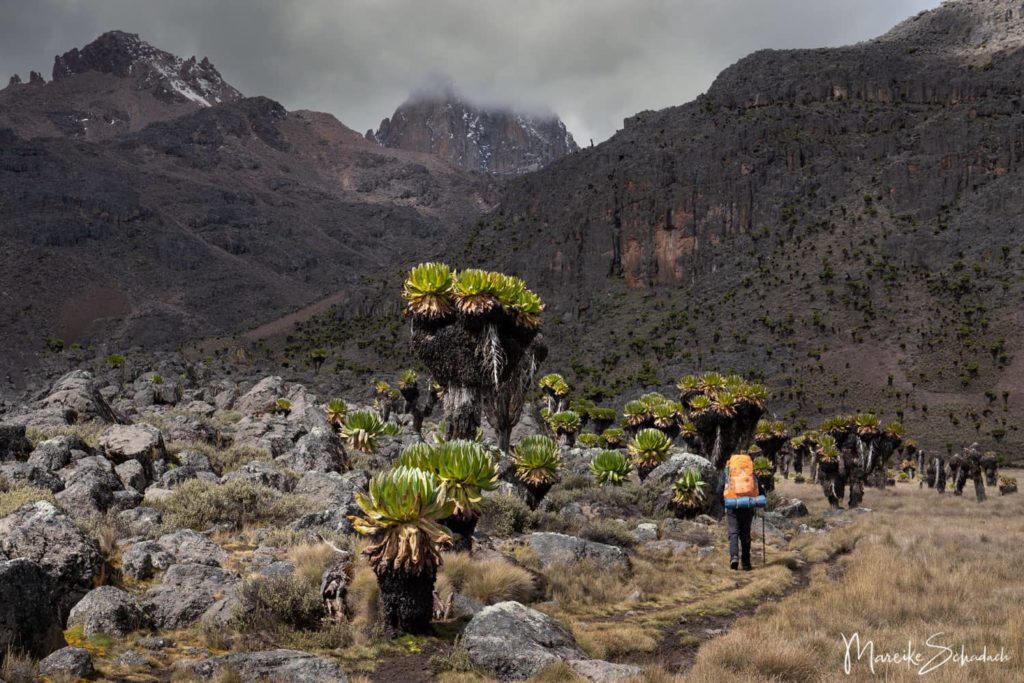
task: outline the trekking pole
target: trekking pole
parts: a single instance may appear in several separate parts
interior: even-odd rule
[[[763,566],[766,566],[766,551],[765,528],[765,518],[763,513],[762,515],[762,552]]]

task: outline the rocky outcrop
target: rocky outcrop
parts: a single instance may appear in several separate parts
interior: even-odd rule
[[[416,93],[396,110],[392,117],[383,119],[376,133],[368,132],[367,136],[385,146],[434,154],[464,169],[504,175],[515,175],[537,170],[557,159],[577,151],[578,147],[562,121],[553,114],[539,116],[516,112],[510,109],[490,108],[470,104],[448,86],[435,90]]]
[[[190,102],[206,107],[239,99],[243,96],[222,78],[219,72],[205,57],[198,63],[195,57],[184,59],[157,49],[140,39],[138,35],[117,31],[109,31],[81,49],[75,48],[55,58],[52,76],[56,83],[75,74],[94,72],[110,74],[122,78],[132,78],[142,88],[151,90],[155,97],[183,103]]]

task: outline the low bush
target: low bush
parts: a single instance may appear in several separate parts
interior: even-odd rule
[[[168,451],[172,457],[185,450],[194,450],[203,453],[209,460],[211,469],[217,474],[221,476],[233,471],[246,464],[255,461],[271,461],[271,455],[267,450],[250,445],[236,445],[226,448],[220,448],[208,443],[197,441],[173,441],[167,444]]]
[[[195,479],[181,483],[168,497],[152,504],[163,511],[165,525],[169,528],[190,528],[202,531],[216,525],[227,524],[237,529],[249,524],[273,524],[289,522],[305,514],[322,509],[321,505],[303,496],[281,493],[268,487],[242,480],[236,480],[221,484]]]
[[[505,537],[525,532],[532,528],[535,516],[526,503],[519,497],[509,494],[488,495],[483,499],[477,528],[483,532],[496,537]]]
[[[579,535],[584,538],[593,541],[613,545],[624,548],[630,548],[637,544],[636,538],[632,535],[630,527],[621,520],[611,520],[603,519],[589,522],[581,528]]]

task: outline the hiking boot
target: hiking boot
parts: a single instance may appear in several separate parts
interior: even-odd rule
[[[748,563],[742,565],[742,570],[745,571],[751,571],[752,569],[752,565]]]
[[[730,560],[730,569],[733,570],[737,570],[739,566],[739,562],[738,559],[734,558]]]

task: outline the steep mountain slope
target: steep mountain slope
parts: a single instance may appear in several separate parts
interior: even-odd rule
[[[44,335],[84,344],[99,343],[117,351],[132,343],[158,347],[244,330],[325,297],[334,296],[344,310],[370,310],[378,299],[375,281],[382,272],[401,269],[440,250],[481,211],[489,207],[486,178],[464,174],[432,156],[382,148],[324,114],[288,111],[266,98],[239,99],[226,84],[217,96],[208,88],[204,97],[224,100],[209,106],[184,96],[145,128],[105,138],[26,128],[0,129],[0,306],[9,313],[0,332],[6,350],[0,357],[0,375],[17,376],[37,363]],[[164,86],[150,79],[166,55],[146,46],[145,52],[158,58],[142,67],[133,54],[85,49],[57,59],[61,79],[38,88],[54,102],[61,93],[85,93],[99,79],[112,86],[93,95],[98,110],[115,105],[123,95],[154,99]],[[154,89],[139,94],[137,76]],[[104,73],[86,69],[85,64],[103,65]]]
[[[195,56],[186,60],[150,46],[134,34],[111,30],[80,50],[76,48],[55,58],[51,82],[47,83],[36,72],[27,84],[15,75],[6,89],[0,90],[0,128],[10,128],[21,137],[60,136],[94,140],[101,140],[138,130],[155,121],[166,120],[217,104],[239,100],[243,96],[224,79],[206,57],[197,62]]]
[[[388,147],[435,154],[466,170],[487,172],[502,175],[515,175],[537,170],[551,162],[580,149],[557,115],[537,116],[504,109],[491,109],[470,104],[463,99],[449,86],[435,90],[417,93],[398,108],[390,119],[384,118],[376,134],[369,130],[366,136]]]
[[[755,52],[723,72],[705,95],[684,106],[635,115],[614,138],[507,184],[499,210],[485,220],[463,256],[520,273],[548,300],[553,366],[572,371],[578,384],[611,395],[637,381],[666,387],[683,372],[719,367],[762,373],[778,393],[773,406],[810,421],[839,410],[870,409],[901,416],[931,449],[976,439],[1011,456],[1023,442],[1018,427],[1024,410],[1021,300],[1024,263],[1019,233],[1024,201],[1020,193],[1024,147],[1024,20],[1019,2],[992,2],[953,2],[909,20],[877,40],[846,48]]]

